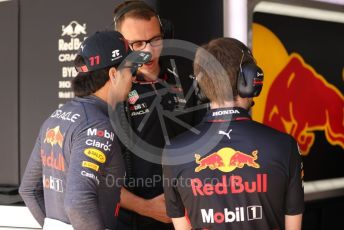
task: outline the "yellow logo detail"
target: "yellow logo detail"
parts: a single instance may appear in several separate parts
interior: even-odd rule
[[[106,161],[106,157],[104,153],[97,149],[93,148],[88,148],[84,150],[84,154],[89,157],[101,163],[104,163]]]
[[[93,170],[98,171],[99,169],[99,165],[96,164],[88,161],[83,161],[82,163],[82,167],[93,169]]]

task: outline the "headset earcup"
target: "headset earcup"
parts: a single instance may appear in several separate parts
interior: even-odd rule
[[[164,36],[164,39],[173,39],[174,37],[174,27],[171,21],[168,20],[163,18],[160,18],[161,28],[162,32]]]
[[[259,67],[254,63],[246,63],[242,64],[242,71],[239,71],[237,82],[237,87],[239,96],[244,98],[255,97],[259,95],[261,91],[263,84],[263,72],[261,68]]]

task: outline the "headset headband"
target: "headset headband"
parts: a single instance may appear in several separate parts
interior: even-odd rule
[[[117,23],[120,18],[127,13],[132,10],[140,8],[144,8],[148,10],[153,12],[158,19],[160,26],[162,27],[161,21],[159,16],[156,11],[145,3],[146,2],[140,1],[128,1],[127,5],[123,6],[123,8],[116,13],[115,13],[114,17],[114,21],[115,29],[117,29]]]

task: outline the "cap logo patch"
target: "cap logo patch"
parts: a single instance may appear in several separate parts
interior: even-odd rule
[[[111,61],[117,60],[117,59],[122,57],[121,53],[120,55],[120,50],[116,49],[118,50],[113,50],[112,53],[112,57]]]

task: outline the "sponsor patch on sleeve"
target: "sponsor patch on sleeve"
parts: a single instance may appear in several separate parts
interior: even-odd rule
[[[98,171],[99,169],[99,165],[96,164],[88,161],[83,161],[82,163],[82,167],[87,168],[89,168],[95,171]]]
[[[89,157],[96,161],[101,162],[99,163],[104,163],[106,161],[106,157],[104,153],[101,151],[97,149],[93,148],[88,148],[84,150],[84,154]]]

